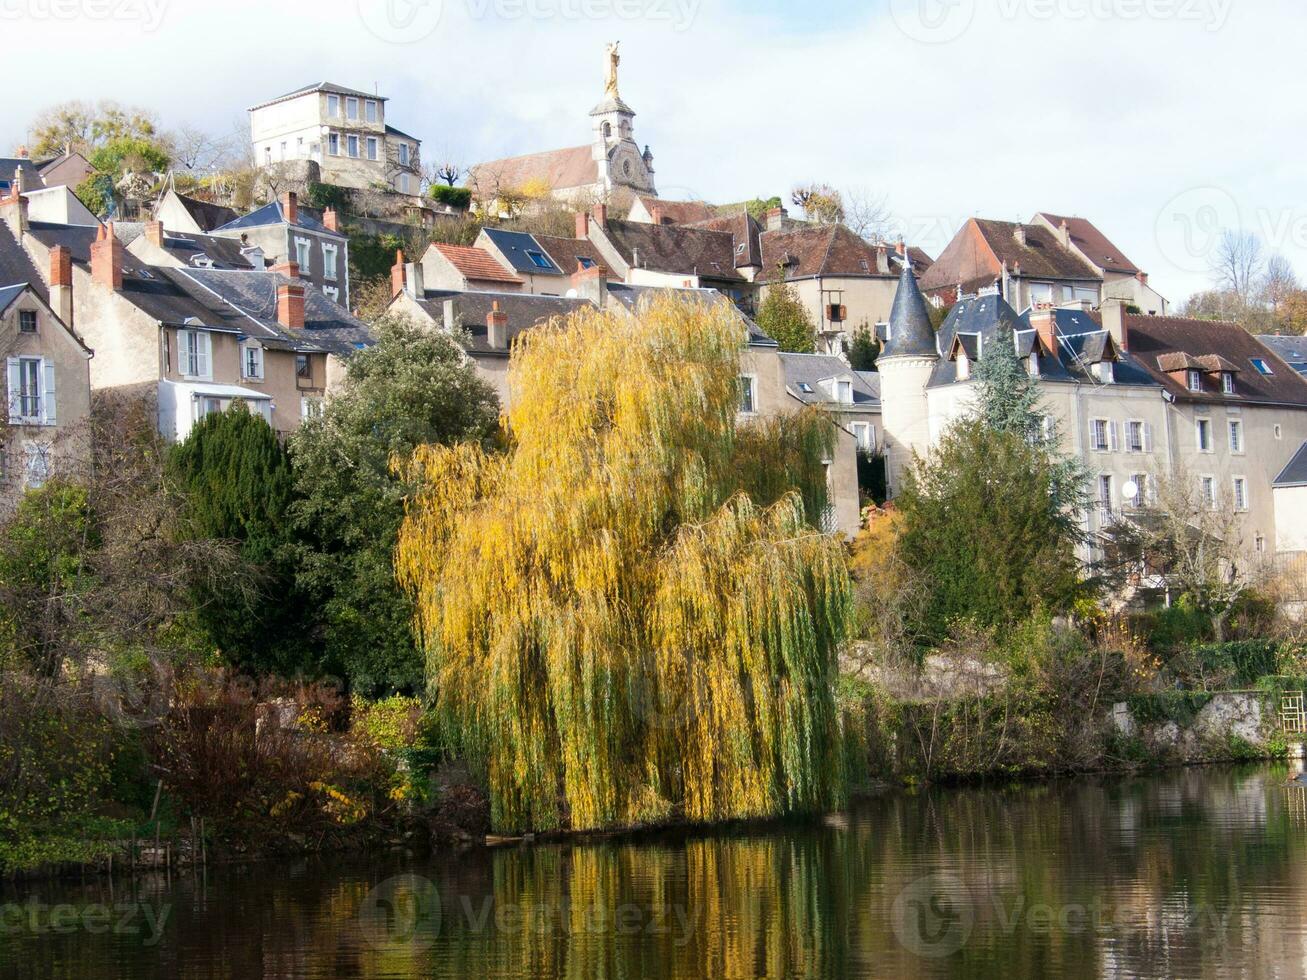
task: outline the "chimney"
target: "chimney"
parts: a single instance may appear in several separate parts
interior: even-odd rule
[[[896,244],[896,252],[899,256],[906,257],[907,255],[907,248],[904,240],[900,238]]]
[[[113,222],[109,222],[97,229],[97,237],[91,246],[90,266],[93,280],[115,291],[121,290],[123,279],[123,246],[115,235]]]
[[[499,308],[499,303],[496,299],[492,304],[492,309],[488,312],[486,317],[488,342],[490,347],[497,350],[508,350],[508,314]]]
[[[305,313],[305,289],[302,283],[298,282],[277,284],[277,319],[279,324],[288,329],[303,329]]]
[[[17,157],[21,159],[25,159],[29,158],[29,151],[26,145],[20,145],[17,149]]]
[[[575,238],[582,240],[588,239],[589,225],[589,216],[584,210],[578,212],[574,215],[575,221]]]
[[[1056,355],[1058,350],[1055,311],[1050,307],[1038,309],[1031,308],[1030,317],[1030,323],[1035,330],[1044,349]]]
[[[1058,230],[1059,238],[1063,247],[1070,248],[1070,238],[1069,229],[1067,221],[1063,219]]]
[[[606,204],[601,203],[594,206],[594,219],[601,229],[606,228],[608,215],[607,214],[608,209]]]
[[[334,208],[326,208],[323,213],[323,225],[330,231],[339,233],[339,222],[337,213]]]
[[[655,205],[651,210],[652,223],[656,225],[661,225],[667,222],[663,209],[659,206]]]
[[[1141,271],[1136,274],[1137,280],[1142,284],[1146,286],[1148,283],[1148,273]]]
[[[1014,233],[1014,237],[1018,244],[1025,248],[1027,244],[1026,230],[1024,225],[1019,223],[1015,226]]]
[[[143,233],[149,242],[158,247],[162,248],[164,244],[164,231],[162,222],[156,220],[144,222]]]
[[[1119,299],[1104,299],[1100,306],[1100,314],[1103,326],[1109,333],[1120,350],[1125,351],[1129,349],[1128,341],[1129,331],[1125,310],[1125,302]]]
[[[887,249],[883,246],[876,246],[875,251],[877,272],[881,274],[888,274],[890,270]]]
[[[281,202],[284,220],[291,224],[298,224],[298,197],[296,192],[290,191],[282,193]]]
[[[578,266],[571,277],[571,283],[577,297],[589,300],[602,310],[607,307],[607,269],[597,263],[588,268],[584,268],[579,261]]]
[[[455,296],[444,300],[442,307],[442,313],[443,325],[447,331],[453,332],[461,328],[461,312],[459,300]]]
[[[405,258],[402,250],[397,250],[395,263],[391,269],[391,288],[392,298],[405,291],[406,279],[406,269]]]
[[[28,229],[28,202],[22,195],[20,188],[22,170],[19,169],[8,197],[0,198],[0,216],[9,226],[15,238],[21,239]]]
[[[421,299],[425,297],[424,270],[420,262],[408,262],[405,266],[405,273],[406,277],[405,288],[414,299]]]
[[[269,271],[283,275],[291,279],[296,279],[300,278],[300,269],[296,262],[289,260],[285,262],[274,264]]]
[[[62,245],[55,245],[50,250],[50,269],[49,284],[50,304],[54,312],[65,325],[71,329],[73,325],[72,280],[72,266],[71,253],[68,248]]]
[[[783,230],[788,214],[787,210],[782,206],[778,206],[767,211],[765,215],[765,231],[778,231]]]

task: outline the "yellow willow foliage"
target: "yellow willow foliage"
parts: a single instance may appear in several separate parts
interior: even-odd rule
[[[803,414],[737,434],[738,366],[745,336],[730,308],[662,298],[628,317],[588,310],[529,332],[514,348],[508,377],[514,403],[505,421],[514,443],[508,453],[494,456],[472,445],[422,447],[407,464],[415,486],[395,553],[398,578],[415,600],[416,624],[441,715],[483,752],[489,773],[493,822],[497,829],[592,828],[663,819],[678,814],[697,822],[819,809],[839,801],[838,731],[831,686],[851,601],[841,545],[816,531],[810,521],[825,502],[821,461],[834,432],[826,417]],[[770,457],[788,475],[783,487],[758,464]]]

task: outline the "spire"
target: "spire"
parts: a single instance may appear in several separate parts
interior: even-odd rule
[[[935,333],[932,327],[924,298],[919,290],[911,262],[905,262],[893,304],[889,324],[889,337],[880,356],[882,359],[900,356],[906,356],[938,358]]]

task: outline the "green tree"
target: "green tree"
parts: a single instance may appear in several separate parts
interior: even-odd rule
[[[851,368],[856,371],[876,371],[876,362],[880,352],[881,344],[870,327],[865,322],[854,331],[848,350],[848,356]]]
[[[168,473],[182,491],[187,512],[187,533],[196,538],[229,541],[238,545],[241,558],[257,573],[257,580],[204,584],[196,593],[196,612],[203,628],[228,660],[247,669],[290,673],[310,667],[304,626],[305,604],[294,588],[294,568],[288,546],[288,513],[293,495],[293,478],[288,454],[267,422],[237,400],[227,411],[209,414],[193,427],[187,438],[169,451]]]
[[[420,687],[424,667],[411,635],[412,604],[395,582],[392,556],[409,484],[391,471],[391,459],[408,457],[418,445],[491,440],[496,432],[498,408],[495,395],[466,362],[454,338],[420,327],[405,317],[385,317],[373,324],[378,343],[351,356],[343,389],[329,401],[321,417],[308,420],[290,439],[297,497],[290,510],[298,539],[298,582],[319,607],[328,666],[345,674],[355,689],[366,695]]]
[[[422,447],[409,467],[421,482],[400,536],[395,565],[413,597],[440,714],[487,758],[494,825],[504,829],[551,828],[567,819],[574,828],[626,825],[680,814],[695,822],[821,810],[842,798],[839,734],[833,695],[837,650],[845,634],[851,597],[842,544],[811,525],[834,428],[816,411],[737,430],[739,359],[744,338],[732,309],[663,297],[631,317],[591,309],[532,333],[514,349],[509,371],[515,399],[507,421],[515,440],[508,453],[489,454],[473,446]],[[793,477],[781,482],[755,464],[780,459]]]
[[[778,267],[779,279],[769,285],[767,294],[758,308],[756,321],[763,332],[776,341],[782,351],[801,353],[812,353],[815,349],[815,328],[807,311],[793,286],[784,281],[784,271]]]
[[[31,154],[38,158],[62,154],[66,147],[89,157],[96,150],[111,141],[119,139],[142,140],[157,144],[164,143],[164,138],[151,111],[135,107],[124,107],[108,99],[95,103],[76,101],[64,102],[43,110],[30,125],[29,130],[32,141]]]

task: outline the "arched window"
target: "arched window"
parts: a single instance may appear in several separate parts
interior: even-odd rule
[[[604,122],[602,126],[602,134],[605,139],[611,138],[612,129],[610,122]]]

